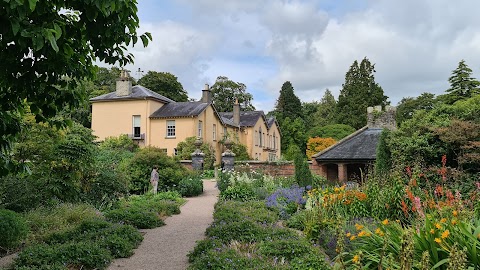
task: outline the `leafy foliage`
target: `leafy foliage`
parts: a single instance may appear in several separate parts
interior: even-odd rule
[[[335,98],[329,89],[326,89],[324,94],[320,101],[317,103],[316,110],[312,112],[308,113],[304,110],[304,118],[306,123],[311,123],[312,127],[318,127],[330,125],[335,124],[336,118],[336,114],[335,116],[337,102]]]
[[[176,188],[181,195],[187,197],[197,196],[203,193],[203,181],[200,175],[196,176],[194,176],[182,179]]]
[[[452,104],[457,101],[468,98],[480,93],[480,82],[474,78],[471,77],[472,71],[465,62],[463,59],[459,63],[457,68],[452,72],[452,76],[449,78],[450,88],[446,90],[447,94],[440,98],[448,104]]]
[[[177,156],[181,159],[187,160],[191,160],[191,155],[196,149],[195,142],[197,137],[188,137],[183,141],[178,143],[177,148]],[[200,150],[205,154],[204,159],[204,169],[212,169],[214,164],[216,160],[215,154],[215,150],[210,143],[202,141],[202,145],[200,146]]]
[[[235,82],[224,76],[218,76],[214,84],[209,88],[212,93],[213,103],[215,107],[218,112],[231,112],[233,109],[233,105],[237,99],[243,111],[251,111],[256,110],[252,104],[253,96],[247,92],[247,88],[245,84],[239,82]]]
[[[188,93],[184,89],[182,85],[178,80],[176,76],[168,72],[164,72],[148,71],[147,74],[138,80],[138,84],[147,88],[159,94],[178,102],[184,102],[188,101]]]
[[[382,88],[375,82],[374,73],[375,72],[374,65],[365,57],[360,63],[360,64],[355,60],[346,74],[344,83],[340,93],[336,109],[337,121],[339,123],[348,125],[358,129],[366,125],[366,109],[370,106],[382,105],[383,106],[387,105],[387,96],[385,96]]]
[[[282,132],[281,147],[282,152],[285,153],[291,145],[295,145],[302,152],[304,152],[306,147],[305,146],[306,141],[305,124],[302,118],[298,118],[294,119],[287,116],[281,124],[280,123]],[[290,158],[285,158],[292,160],[292,155]]]
[[[387,144],[389,139],[390,133],[389,129],[384,129],[381,134],[379,140],[376,151],[375,172],[379,175],[385,175],[389,173],[392,166],[392,158],[390,150]]]
[[[29,1],[27,6],[23,1],[16,1],[4,6],[0,12],[0,25],[2,36],[0,40],[0,56],[2,60],[0,76],[0,120],[3,124],[0,131],[3,135],[0,139],[0,173],[4,174],[16,165],[8,161],[10,144],[14,138],[21,130],[20,123],[28,105],[38,122],[47,122],[67,105],[77,108],[85,97],[84,93],[75,90],[78,80],[85,78],[93,78],[95,74],[94,59],[111,64],[120,63],[122,66],[133,62],[133,56],[127,52],[126,46],[136,44],[139,37],[145,47],[152,36],[148,33],[137,36],[139,24],[136,2],[121,2],[110,0],[100,4],[88,1]],[[58,120],[58,125],[66,123]]]
[[[0,235],[3,235],[0,239],[0,250],[6,250],[16,248],[26,237],[28,232],[28,228],[25,219],[18,214],[10,210],[0,209]]]
[[[295,157],[294,163],[295,167],[295,178],[298,185],[302,187],[311,186],[312,184],[312,174],[309,168],[309,166],[305,157],[302,153],[298,152]]]
[[[423,93],[416,98],[408,97],[402,99],[396,108],[396,122],[399,127],[404,121],[412,118],[415,111],[420,110],[424,110],[429,111],[433,109],[439,101],[435,97],[435,95],[430,93]]]
[[[117,137],[107,137],[99,146],[100,149],[121,150],[126,150],[131,152],[135,152],[140,147],[134,141],[125,134],[123,134]]]
[[[311,128],[308,134],[309,137],[332,138],[338,141],[355,132],[354,128],[350,126],[342,124],[333,124],[329,125],[323,126],[318,126]]]
[[[307,142],[307,149],[306,151],[307,159],[311,159],[312,155],[313,155],[327,148],[336,143],[335,139],[331,138],[324,138],[317,137],[313,138],[309,138]]]

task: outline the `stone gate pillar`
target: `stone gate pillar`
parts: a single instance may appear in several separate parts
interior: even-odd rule
[[[202,146],[202,142],[201,138],[197,138],[197,139],[195,142],[196,150],[191,154],[192,160],[192,168],[195,170],[203,170],[204,161],[204,157],[205,155],[200,149],[201,144]]]
[[[225,152],[223,153],[222,154],[222,161],[221,159],[222,165],[222,169],[225,171],[230,171],[234,170],[235,155],[231,150],[232,142],[227,138],[224,144],[226,148]]]

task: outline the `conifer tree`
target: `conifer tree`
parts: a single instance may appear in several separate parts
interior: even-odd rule
[[[465,60],[461,60],[457,68],[452,71],[452,75],[448,80],[451,86],[450,88],[445,91],[448,93],[445,100],[447,104],[452,104],[456,101],[472,97],[475,94],[480,93],[480,82],[471,76],[472,71],[465,62]]]
[[[360,64],[355,60],[351,66],[345,77],[345,82],[340,92],[339,98],[336,109],[337,119],[338,123],[349,125],[357,129],[358,129],[366,125],[366,107],[380,105],[384,106],[388,104],[387,101],[388,97],[384,95],[383,89],[375,82],[374,73],[375,72],[374,65],[365,57]]]
[[[282,86],[279,97],[277,100],[275,108],[275,112],[278,121],[282,122],[283,118],[290,117],[290,119],[303,118],[302,111],[302,105],[300,99],[295,95],[293,86],[290,81],[286,81]]]

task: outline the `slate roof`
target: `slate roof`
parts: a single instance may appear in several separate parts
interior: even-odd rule
[[[255,125],[260,117],[265,117],[265,115],[263,111],[241,111],[240,114],[240,126],[243,127],[250,127]],[[222,119],[224,119],[233,123],[233,112],[223,112],[219,113]]]
[[[318,162],[354,160],[360,161],[371,160],[376,160],[376,150],[380,135],[383,129],[375,129],[364,127],[356,132],[338,142],[338,143],[320,152],[313,156]]]
[[[90,101],[94,102],[103,101],[110,101],[119,100],[126,99],[124,100],[139,99],[154,99],[164,103],[176,102],[164,96],[152,91],[149,89],[139,85],[137,85],[132,87],[132,92],[130,95],[124,96],[117,96],[115,91],[110,93],[95,97],[90,99]]]
[[[161,118],[182,117],[190,117],[197,116],[206,109],[209,105],[209,103],[197,102],[172,102],[174,103],[169,103],[163,106],[152,114],[149,118]]]
[[[270,128],[273,124],[275,122],[275,118],[273,117],[271,117],[267,119],[267,126],[270,130]]]

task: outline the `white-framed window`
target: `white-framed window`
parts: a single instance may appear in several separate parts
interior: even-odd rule
[[[213,130],[212,135],[214,142],[216,139],[216,124],[213,124]]]
[[[167,132],[166,136],[169,137],[175,137],[176,135],[176,133],[175,120],[167,120],[166,123],[166,128]]]
[[[139,115],[133,115],[132,118],[132,129],[133,137],[136,138],[140,138],[141,136],[141,116]]]
[[[198,126],[198,132],[197,136],[200,138],[202,138],[202,132],[203,122],[200,120],[199,119]]]

